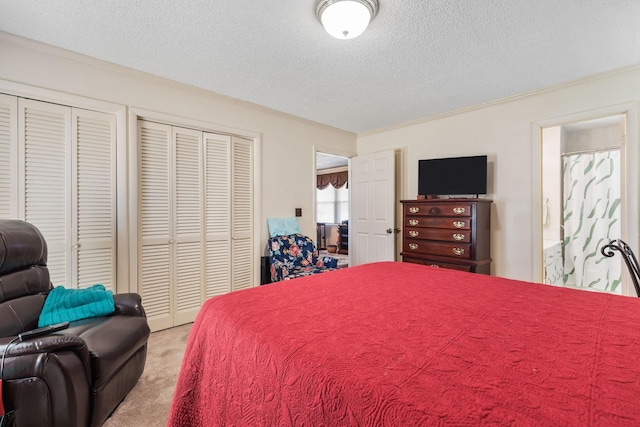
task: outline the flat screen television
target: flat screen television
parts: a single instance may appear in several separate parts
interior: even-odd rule
[[[487,155],[481,155],[475,156],[419,160],[419,173],[418,194],[424,196],[447,195],[478,195],[487,193]]]

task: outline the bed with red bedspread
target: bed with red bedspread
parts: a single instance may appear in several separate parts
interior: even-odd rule
[[[169,426],[303,426],[550,425],[640,425],[640,299],[568,289],[403,263],[376,263],[231,293],[207,301],[196,319],[189,338],[170,413]]]

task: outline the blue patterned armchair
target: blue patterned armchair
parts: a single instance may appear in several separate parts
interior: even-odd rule
[[[308,237],[301,234],[292,234],[271,237],[268,241],[270,264],[271,280],[272,282],[290,279],[324,272],[336,269],[338,260],[331,257],[326,257],[320,258],[317,250],[312,240]]]

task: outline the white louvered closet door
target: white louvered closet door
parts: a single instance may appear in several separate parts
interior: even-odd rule
[[[18,184],[17,215],[12,215],[35,225],[42,233],[48,245],[48,266],[52,283],[70,288],[86,287],[99,283],[115,291],[116,267],[116,115],[90,111],[32,100],[18,99],[17,178]]]
[[[173,127],[173,144],[175,152],[175,209],[174,256],[176,268],[175,275],[175,313],[174,324],[181,324],[193,321],[204,300],[203,283],[203,256],[204,252],[203,239],[202,168],[202,132],[193,130]]]
[[[116,264],[116,237],[117,233],[116,190],[116,119],[115,115],[72,108],[72,234],[73,242],[71,249],[72,287],[83,288],[96,284],[101,284],[115,292]]]
[[[174,301],[172,285],[173,281],[172,233],[173,211],[173,175],[172,130],[170,126],[139,120],[138,125],[138,206],[139,217],[138,224],[139,235],[138,262],[138,286],[149,322],[153,330],[157,330],[174,326],[173,315],[173,307]]]
[[[232,190],[231,194],[232,210],[232,290],[248,288],[253,286],[253,253],[252,249],[253,243],[253,158],[252,141],[237,137],[232,137]]]
[[[17,218],[18,212],[16,201],[18,181],[17,174],[17,97],[0,94],[0,219],[4,219]]]
[[[230,196],[231,192],[230,155],[231,136],[204,133],[205,163],[205,192],[206,250],[206,272],[205,299],[226,293],[231,290],[231,252],[230,248],[231,236],[231,205]]]
[[[71,108],[32,100],[19,99],[19,134],[18,138],[19,148],[19,166],[18,175],[20,180],[19,191],[20,196],[19,217],[36,226],[42,233],[47,243],[48,251],[48,267],[52,283],[56,286],[61,285],[71,288],[71,247],[72,243],[71,228],[72,223],[71,210]]]
[[[228,136],[139,120],[138,125],[138,228],[139,232],[138,265],[138,285],[152,330],[158,330],[193,321],[206,298],[253,286],[253,176],[252,141]]]

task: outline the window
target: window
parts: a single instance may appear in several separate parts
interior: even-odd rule
[[[349,198],[347,186],[345,185],[338,189],[335,189],[332,185],[328,185],[324,190],[316,189],[316,196],[317,222],[320,223],[338,224],[348,219],[349,207]]]

